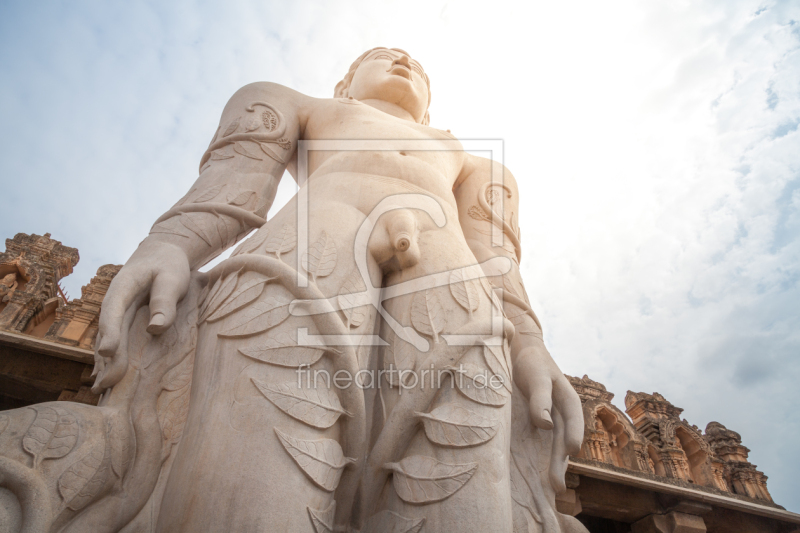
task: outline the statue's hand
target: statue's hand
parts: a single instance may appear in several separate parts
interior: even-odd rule
[[[582,408],[580,398],[543,345],[524,346],[518,353],[514,370],[514,381],[529,400],[531,420],[536,427],[547,430],[554,429],[553,451],[551,458],[551,480],[557,493],[566,489],[564,477],[568,455],[577,455],[582,446],[584,427]]]
[[[177,303],[186,294],[190,279],[189,261],[183,249],[169,243],[147,239],[139,247],[112,281],[103,302],[100,315],[98,340],[95,357],[95,372],[97,379],[93,391],[99,392],[111,386],[120,380],[127,370],[127,357],[118,351],[123,333],[124,319],[131,307],[149,299],[150,321],[146,331],[155,336],[166,331],[175,321]]]

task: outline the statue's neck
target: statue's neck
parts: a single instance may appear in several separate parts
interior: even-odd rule
[[[396,117],[413,122],[416,122],[413,116],[407,111],[398,105],[378,99],[366,99],[359,101],[374,108]]]

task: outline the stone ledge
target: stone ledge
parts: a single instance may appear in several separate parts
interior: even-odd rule
[[[16,348],[19,348],[63,359],[71,360],[92,365],[94,364],[94,355],[92,351],[85,349],[57,343],[39,338],[13,332],[4,331],[0,331],[0,344]]]
[[[767,502],[762,502],[723,492],[716,489],[689,484],[678,480],[663,478],[650,474],[630,471],[609,465],[592,462],[570,457],[568,468],[569,472],[597,479],[621,484],[655,492],[681,496],[719,507],[735,510],[782,521],[794,524],[800,524],[800,515],[786,510],[778,505]]]

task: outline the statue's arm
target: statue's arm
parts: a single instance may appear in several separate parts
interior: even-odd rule
[[[225,107],[218,127],[208,148],[201,158],[199,176],[188,193],[155,222],[147,239],[171,244],[181,249],[186,255],[192,269],[198,268],[226,249],[253,229],[264,225],[266,214],[274,199],[279,182],[289,161],[295,152],[300,134],[303,105],[308,98],[280,85],[261,82],[248,85],[236,92]]]
[[[520,233],[518,224],[519,204],[519,192],[513,175],[502,164],[480,157],[468,155],[462,174],[454,190],[459,212],[459,220],[469,247],[480,263],[497,256],[508,258],[511,268],[504,274],[486,271],[486,275],[494,287],[501,290],[504,312],[515,325],[515,334],[511,344],[514,382],[529,400],[531,419],[536,426],[546,429],[553,428],[553,406],[565,421],[564,436],[565,452],[575,454],[580,450],[583,434],[582,410],[579,398],[550,355],[544,344],[541,326],[530,305],[518,266],[521,258]]]
[[[174,322],[177,304],[187,291],[191,270],[197,269],[251,231],[265,223],[266,214],[273,201],[281,177],[296,149],[304,123],[305,111],[312,99],[280,85],[261,82],[245,86],[235,93],[225,107],[219,125],[208,148],[201,158],[199,176],[187,194],[155,222],[150,232],[115,278],[106,294],[101,311],[96,366],[97,377],[95,391],[107,388],[120,379],[126,369],[114,363],[119,345],[123,318],[130,307],[142,301],[149,302],[151,318],[147,329],[150,334],[163,334]]]

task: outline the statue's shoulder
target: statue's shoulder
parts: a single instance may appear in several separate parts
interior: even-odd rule
[[[286,111],[299,111],[312,105],[317,99],[311,97],[285,86],[271,82],[260,81],[248,84],[238,89],[230,99],[229,104],[233,103],[237,104],[244,103],[247,105],[260,101],[268,103],[272,105],[283,107]]]
[[[455,189],[462,185],[467,184],[473,187],[482,187],[488,183],[502,183],[503,188],[507,190],[508,194],[518,194],[518,188],[516,180],[510,170],[501,163],[490,158],[475,154],[467,153],[466,152],[462,172],[455,185]]]

